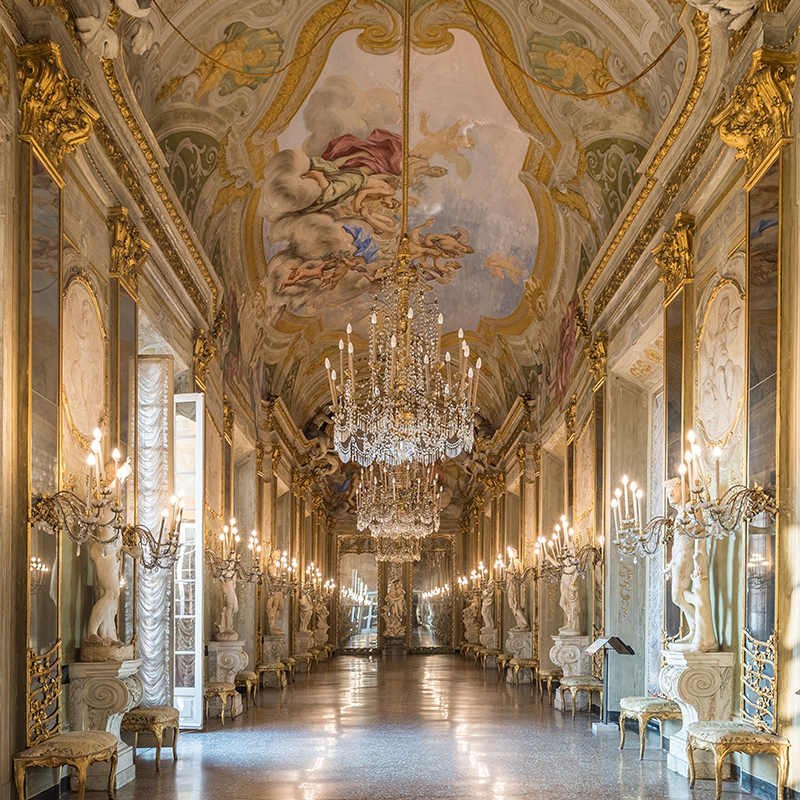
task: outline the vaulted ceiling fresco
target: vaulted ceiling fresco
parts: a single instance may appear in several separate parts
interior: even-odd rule
[[[280,394],[302,425],[326,399],[325,356],[332,356],[348,321],[362,334],[369,303],[397,246],[401,172],[401,3],[397,0],[255,0],[238,4],[166,0],[161,8],[180,33],[157,16],[155,43],[144,55],[127,57],[130,82],[167,158],[172,183],[226,286],[225,377],[255,406],[261,395]],[[459,326],[486,367],[478,404],[489,423],[497,426],[519,394],[537,397],[540,417],[561,403],[575,358],[575,289],[638,179],[637,169],[673,103],[684,72],[686,45],[682,40],[643,79],[615,94],[582,100],[568,95],[607,92],[638,74],[656,58],[675,35],[681,6],[662,0],[635,5],[628,0],[557,2],[418,0],[412,13],[409,225],[413,249],[445,316],[446,344],[454,344]]]

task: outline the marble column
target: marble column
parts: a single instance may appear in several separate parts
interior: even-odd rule
[[[699,721],[715,720],[726,721],[730,719],[732,708],[732,683],[734,654],[729,652],[706,653],[665,650],[661,653],[666,663],[661,669],[660,684],[662,692],[680,706],[683,716],[681,729],[670,738],[667,764],[670,769],[684,776],[688,775],[688,761],[686,755],[686,729],[689,724]],[[713,754],[698,750],[694,757],[697,779],[715,779]],[[724,778],[730,775],[730,766],[726,763]]]
[[[120,738],[120,727],[124,713],[138,705],[143,695],[143,686],[137,674],[141,662],[140,658],[124,661],[78,662],[69,665],[69,704],[70,731],[107,731],[118,737],[118,767],[116,777],[116,788],[122,787],[135,779],[135,771],[132,747]],[[108,784],[108,763],[91,765],[88,771],[86,788],[91,791],[106,791]]]

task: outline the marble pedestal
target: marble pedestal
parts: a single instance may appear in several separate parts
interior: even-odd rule
[[[329,629],[327,626],[323,628],[317,628],[314,632],[314,646],[320,648],[327,644],[329,636]],[[326,651],[322,650],[318,652],[318,660],[327,660],[327,655]]]
[[[140,703],[144,689],[136,673],[141,663],[140,658],[123,661],[91,662],[77,662],[69,665],[70,684],[70,705],[69,709],[70,731],[109,731],[118,737],[118,765],[116,777],[116,788],[122,787],[135,779],[135,770],[132,747],[120,738],[120,727],[123,714]],[[108,762],[91,765],[88,770],[86,788],[91,791],[106,791],[108,786]]]
[[[532,631],[518,631],[513,629],[508,632],[505,644],[504,652],[512,658],[521,659],[533,659],[533,635]],[[518,671],[516,679],[517,683],[531,683],[531,670],[526,667]],[[507,682],[514,682],[514,677],[512,671],[508,670],[506,676]]]
[[[404,636],[385,636],[382,652],[384,656],[406,656],[408,653],[408,649],[406,645]]]
[[[495,627],[482,627],[480,633],[480,644],[486,649],[499,649],[499,638],[498,629]]]
[[[213,641],[208,643],[208,667],[206,679],[209,682],[224,682],[233,683],[237,673],[245,669],[250,659],[245,651],[245,642],[241,640],[235,641]],[[210,698],[208,709],[208,717],[221,717],[222,704],[218,698]],[[230,716],[235,717],[243,712],[242,696],[238,692],[233,699]]]
[[[592,658],[584,652],[591,642],[591,637],[583,635],[564,632],[552,637],[554,644],[550,651],[550,659],[554,664],[562,669],[564,677],[592,675]],[[576,698],[576,707],[579,711],[588,709],[588,699],[582,691]],[[556,692],[554,704],[557,709],[562,709],[560,692]]]
[[[311,631],[295,631],[294,642],[295,652],[291,655],[295,660],[295,672],[308,672],[308,652],[313,645],[313,635]]]
[[[732,707],[732,681],[734,653],[707,653],[676,651],[667,649],[661,652],[665,662],[660,674],[660,687],[662,692],[680,706],[683,718],[681,729],[670,738],[667,764],[670,769],[684,776],[688,776],[688,761],[686,755],[686,727],[693,722],[714,720],[725,721],[730,720]],[[713,779],[715,775],[713,754],[703,751],[695,751],[694,758],[697,779]],[[730,777],[730,767],[727,761],[723,773],[723,779]]]
[[[276,667],[283,664],[281,660],[288,657],[288,647],[285,633],[278,634],[267,634],[262,636],[262,663],[269,667]],[[265,685],[272,688],[277,688],[280,679],[276,673],[272,672],[268,672],[263,677]]]

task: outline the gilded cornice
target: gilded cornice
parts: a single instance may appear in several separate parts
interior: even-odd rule
[[[698,51],[697,65],[693,83],[679,116],[640,180],[641,189],[602,256],[582,292],[584,312],[588,313],[589,295],[634,222],[650,194],[658,183],[655,174],[684,128],[701,95],[709,70],[711,51],[711,40],[707,14],[697,11],[691,21],[696,36]],[[630,258],[632,252],[638,249],[643,253],[652,237],[651,236],[639,247],[640,234],[630,251],[612,275],[594,304],[593,313],[596,318],[602,313],[631,270],[636,260]],[[695,148],[704,137],[702,132],[694,144]]]
[[[123,206],[109,208],[107,224],[111,235],[111,275],[120,278],[135,297],[138,293],[138,282],[142,268],[151,246],[142,239],[139,227],[130,220],[128,209]]]
[[[601,386],[606,377],[608,334],[605,332],[598,332],[589,345],[584,348],[584,352],[594,381],[593,386],[595,390]]]
[[[660,279],[665,283],[665,298],[669,298],[679,287],[693,279],[695,218],[688,214],[680,212],[676,214],[673,227],[664,232],[660,244],[652,252],[660,274]]]
[[[21,138],[36,143],[57,171],[65,157],[90,138],[99,115],[83,91],[80,81],[71,77],[66,70],[62,61],[60,44],[48,41],[43,41],[17,48],[18,66],[17,70],[20,92]]]
[[[161,178],[158,160],[125,97],[117,77],[113,61],[104,58],[101,65],[113,98],[133,137],[152,171],[149,176],[160,198],[204,279],[213,297],[214,312],[216,312],[219,304],[218,289],[199,250],[184,221],[174,204],[164,183]],[[181,273],[177,273],[180,280],[185,281]]]
[[[235,414],[231,401],[227,393],[223,394],[223,432],[225,437],[229,442],[233,441]]]
[[[567,443],[574,439],[576,431],[576,402],[577,398],[576,394],[573,394],[564,410],[564,417]]]
[[[221,333],[222,326],[226,318],[226,311],[222,308],[218,313],[210,334],[202,329],[196,329],[193,336],[193,372],[194,380],[201,388],[205,388],[208,369],[210,364],[217,352],[216,341]]]
[[[778,144],[790,138],[792,134],[793,90],[796,78],[796,70],[800,54],[759,49],[752,54],[752,63],[746,74],[734,90],[728,104],[711,121],[719,127],[719,133],[723,142],[737,150],[736,159],[744,159],[748,176],[753,174]]]

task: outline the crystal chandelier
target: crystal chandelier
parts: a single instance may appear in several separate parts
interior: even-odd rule
[[[409,136],[410,2],[405,0],[403,43],[402,188],[400,235],[396,257],[384,272],[381,300],[376,297],[370,317],[369,348],[356,370],[351,324],[347,326],[347,343],[340,339],[338,370],[325,360],[332,400],[335,450],[344,463],[354,460],[363,467],[378,462],[392,466],[409,462],[428,464],[472,449],[474,438],[473,424],[481,359],[472,366],[469,360],[469,348],[460,329],[455,364],[449,351],[443,352],[441,342],[443,319],[436,302],[426,301],[428,286],[423,271],[413,262],[408,233]]]
[[[420,538],[438,531],[440,523],[440,499],[442,491],[433,467],[427,467],[416,462],[394,466],[374,465],[363,471],[360,485],[356,493],[357,527],[359,531],[369,529],[375,538]]]

